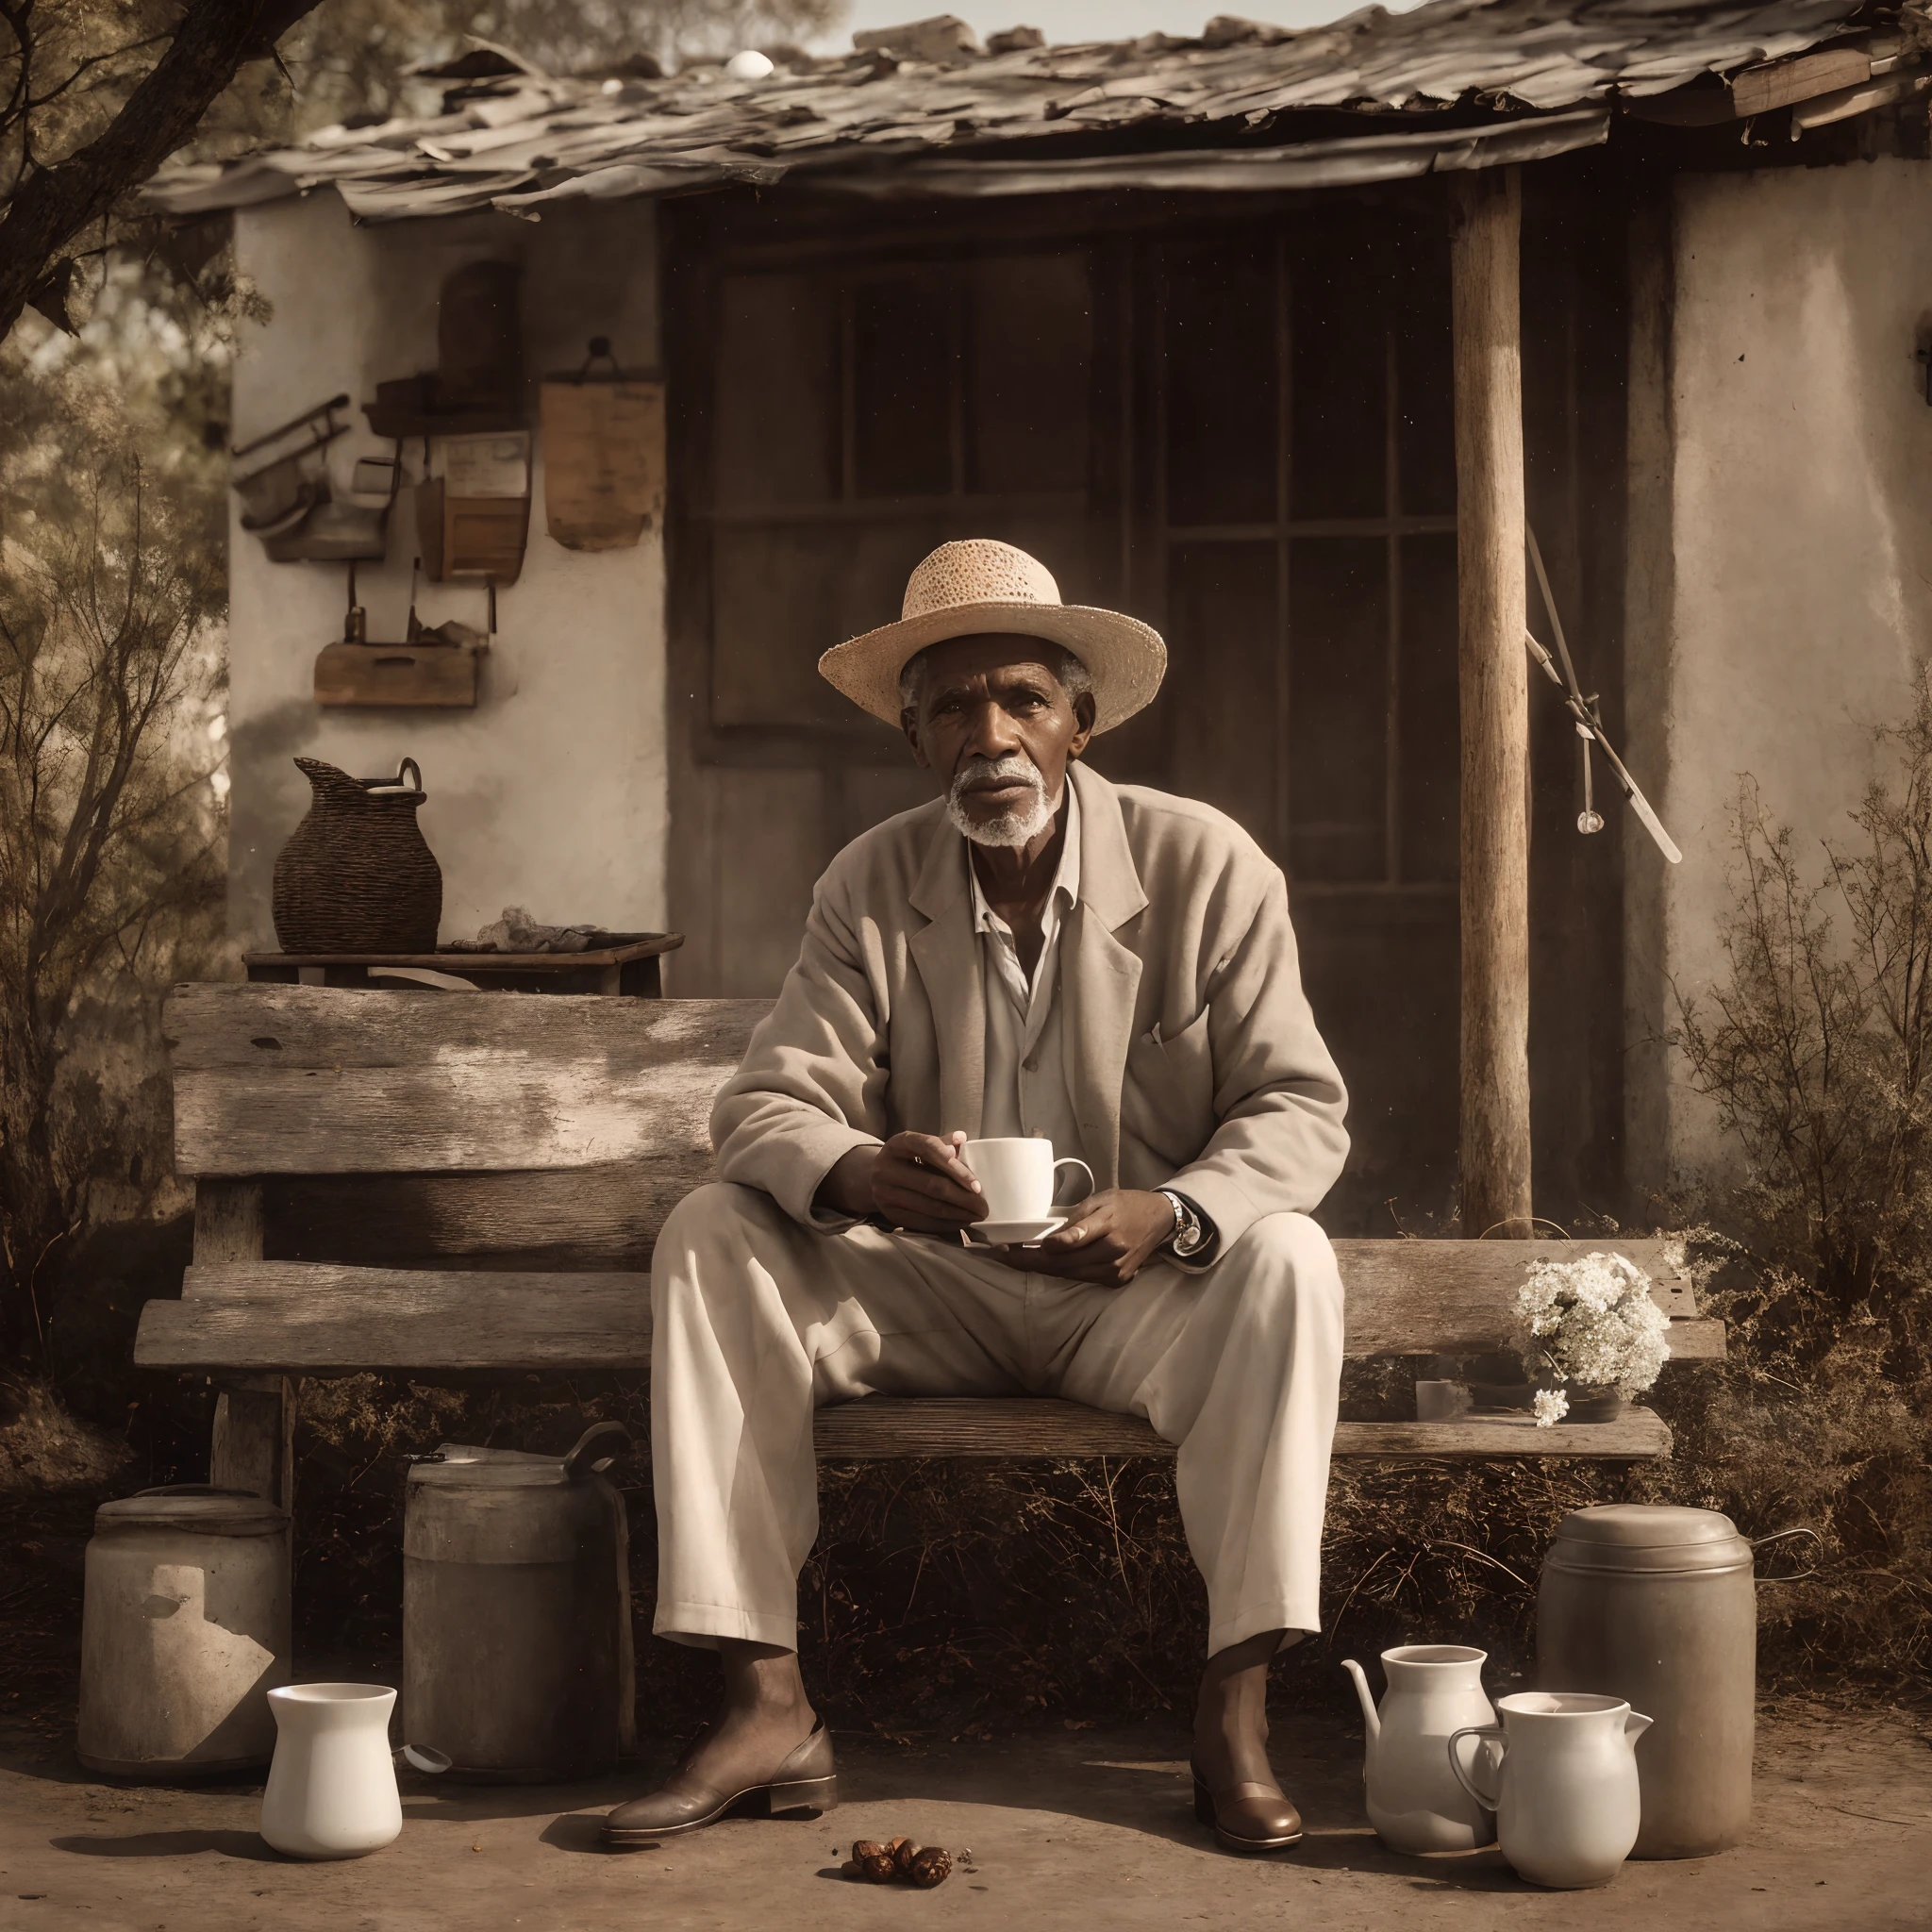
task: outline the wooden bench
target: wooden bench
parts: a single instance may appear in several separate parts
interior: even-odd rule
[[[653,1242],[672,1205],[711,1174],[708,1109],[769,1003],[360,991],[259,984],[202,984],[177,988],[165,1014],[174,1074],[175,1170],[196,1181],[194,1253],[180,1300],[149,1302],[141,1318],[135,1360],[146,1366],[211,1372],[219,1382],[212,1479],[289,1500],[295,1378],[392,1369],[452,1378],[547,1369],[638,1373],[649,1367],[648,1265]],[[1338,1241],[1347,1297],[1348,1355],[1471,1357],[1507,1345],[1512,1299],[1527,1260],[1603,1243]],[[819,1411],[817,1447],[829,1459],[967,1455],[1051,1458],[1174,1453],[1142,1421],[1043,1398],[868,1400]],[[1336,1451],[1352,1456],[1486,1457],[1545,1455],[1634,1459],[1669,1454],[1668,1427],[1641,1409],[1616,1423],[1536,1429],[1525,1416],[1341,1424]],[[1677,1358],[1721,1358],[1723,1324],[1699,1318],[1690,1286],[1654,1240],[1614,1243],[1652,1274]]]

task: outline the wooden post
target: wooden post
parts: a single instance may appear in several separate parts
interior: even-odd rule
[[[218,1394],[212,1436],[209,1481],[219,1487],[248,1491],[292,1509],[292,1434],[295,1407],[293,1385],[286,1376],[250,1376],[225,1384]],[[196,1186],[194,1258],[197,1264],[235,1263],[262,1259],[264,1238],[262,1186],[258,1181],[199,1180]]]
[[[1519,269],[1522,192],[1517,168],[1477,170],[1457,177],[1452,243],[1452,293],[1459,609],[1461,1041],[1459,1177],[1462,1233],[1528,1237],[1532,1228],[1528,1060],[1528,749],[1524,504]]]

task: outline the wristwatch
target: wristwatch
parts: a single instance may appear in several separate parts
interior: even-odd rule
[[[1175,1228],[1166,1244],[1178,1258],[1188,1258],[1201,1249],[1208,1240],[1208,1234],[1197,1210],[1185,1197],[1170,1190],[1162,1189],[1156,1191],[1170,1204],[1175,1218]]]

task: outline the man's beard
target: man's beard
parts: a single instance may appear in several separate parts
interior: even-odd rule
[[[1058,811],[1060,799],[1047,799],[1043,776],[1030,759],[1018,752],[994,759],[974,757],[967,760],[956,775],[945,806],[950,824],[971,841],[990,847],[1022,847],[1044,831]],[[977,821],[969,815],[964,803],[967,786],[988,778],[1026,783],[1034,795],[1025,805],[1001,812],[991,820]]]

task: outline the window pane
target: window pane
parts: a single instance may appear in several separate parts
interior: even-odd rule
[[[1085,489],[1087,481],[1092,317],[1088,261],[1084,254],[1033,256],[974,263],[971,272],[969,311],[969,490],[991,494]]]
[[[1385,539],[1302,539],[1290,545],[1290,791],[1291,872],[1300,879],[1363,882],[1384,878],[1388,619],[1386,542]]]
[[[1172,708],[1174,790],[1229,812],[1268,850],[1278,857],[1276,667],[1278,662],[1277,545],[1271,541],[1174,543],[1171,551],[1169,572],[1169,670],[1162,702]]]
[[[861,282],[852,291],[856,491],[860,497],[944,494],[952,488],[952,391],[954,369],[951,325],[951,283],[942,275]]]
[[[824,282],[799,275],[743,275],[724,277],[719,289],[719,381],[716,392],[716,495],[721,508],[824,501],[839,494],[837,439],[839,383],[836,308]]]
[[[1400,680],[1400,829],[1403,878],[1412,882],[1453,882],[1459,874],[1459,714],[1457,671],[1457,594],[1455,536],[1446,534],[1405,539],[1401,543],[1402,602]]]
[[[1296,518],[1381,517],[1385,512],[1387,346],[1388,312],[1379,276],[1371,275],[1366,257],[1335,242],[1313,249],[1292,271],[1292,515]]]
[[[1273,242],[1263,242],[1214,253],[1166,258],[1164,353],[1166,375],[1167,519],[1170,526],[1273,523],[1276,514],[1277,402],[1275,275]]]

